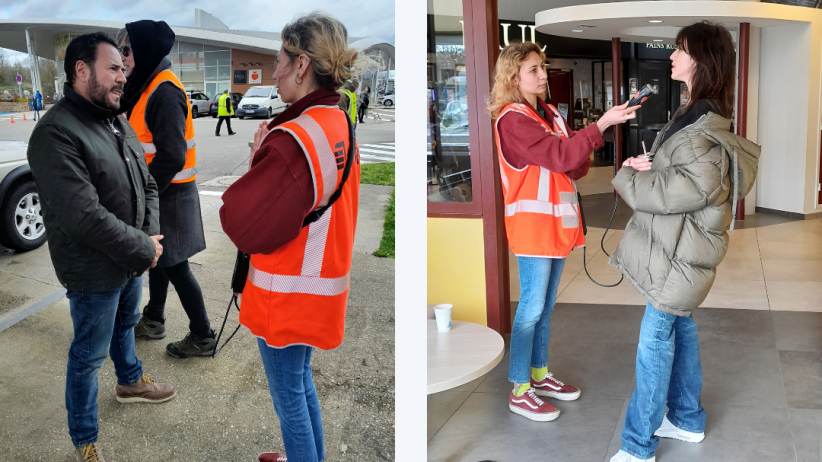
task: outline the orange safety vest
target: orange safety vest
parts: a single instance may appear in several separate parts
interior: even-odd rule
[[[168,69],[159,73],[144,90],[139,100],[131,112],[129,121],[136,133],[138,139],[144,150],[147,164],[151,163],[156,154],[157,149],[153,142],[153,136],[147,126],[145,112],[147,103],[156,88],[163,82],[171,82],[183,91],[186,96],[188,111],[186,118],[185,138],[187,143],[186,160],[183,169],[174,176],[172,183],[186,183],[196,180],[196,158],[194,134],[190,102],[184,87],[173,72]]]
[[[252,254],[246,284],[241,298],[240,323],[272,347],[281,348],[293,345],[306,345],[326,350],[336,348],[343,341],[346,307],[358,209],[360,174],[358,146],[350,152],[348,123],[345,113],[336,106],[314,106],[307,109],[298,117],[273,128],[266,136],[276,131],[284,131],[296,139],[309,163],[314,187],[314,201],[312,210],[325,206],[341,182],[347,156],[355,155],[349,176],[337,201],[315,222],[302,228],[298,237],[270,254]]]
[[[585,242],[580,217],[576,185],[566,173],[557,173],[536,165],[528,165],[521,169],[514,168],[506,161],[501,149],[498,128],[499,120],[508,113],[513,111],[528,116],[542,125],[547,132],[554,134],[561,139],[567,138],[568,130],[560,113],[551,104],[549,107],[553,113],[553,123],[550,125],[531,108],[520,102],[506,105],[495,124],[505,208],[504,219],[509,245],[513,253],[518,256],[563,258],[568,256],[574,248],[584,246]]]

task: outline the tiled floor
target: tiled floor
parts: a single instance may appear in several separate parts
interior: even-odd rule
[[[771,215],[755,214],[736,224],[738,229],[730,233],[729,253],[717,269],[716,281],[702,308],[694,312],[699,334],[704,378],[702,400],[708,415],[706,438],[700,445],[663,439],[657,453],[657,461],[745,461],[822,461],[822,229],[822,219],[799,221]],[[532,422],[507,410],[508,356],[489,374],[461,387],[428,397],[428,461],[607,461],[619,448],[624,416],[634,385],[636,346],[645,302],[627,281],[614,288],[602,288],[592,283],[583,269],[583,252],[575,251],[567,258],[559,289],[558,303],[553,316],[548,367],[559,379],[580,387],[583,393],[577,402],[555,402],[563,413],[557,421],[545,423]],[[608,264],[599,244],[613,212],[614,198],[598,181],[580,185],[588,226],[586,263],[591,276],[605,285],[619,281],[620,274]],[[610,253],[617,245],[632,211],[621,201],[605,240],[605,249]],[[516,256],[510,255],[512,301],[519,299],[519,289]],[[517,304],[512,302],[512,318]]]
[[[507,407],[508,377],[508,354],[491,373],[466,385],[428,397],[428,461],[522,461],[605,462],[618,450],[624,417],[634,385],[634,366],[640,322],[644,310],[643,306],[575,304],[560,303],[553,313],[548,368],[561,380],[579,387],[583,396],[576,402],[550,401],[563,411],[558,420],[545,423],[533,422],[510,412]],[[708,415],[705,441],[697,444],[662,439],[657,454],[657,462],[770,461],[820,461],[822,430],[822,313],[727,309],[695,310],[694,316],[698,326],[703,370],[703,405]]]

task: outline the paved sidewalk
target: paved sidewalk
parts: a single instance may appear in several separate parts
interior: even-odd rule
[[[108,462],[156,460],[163,461],[255,461],[259,452],[284,450],[255,339],[244,327],[217,358],[174,359],[164,352],[167,342],[179,340],[186,334],[188,321],[176,295],[171,294],[167,306],[167,339],[156,341],[137,340],[137,352],[147,374],[176,383],[179,396],[166,404],[118,404],[113,396],[116,379],[110,359],[100,371],[99,416],[101,449]],[[373,257],[382,235],[383,214],[393,187],[362,185],[360,210],[346,322],[346,337],[340,349],[314,352],[314,377],[324,416],[326,461],[394,461],[394,260]],[[67,352],[73,334],[67,299],[63,297],[0,333],[0,461],[74,461],[73,450],[67,429],[64,395]],[[0,252],[0,324],[62,289],[55,276],[46,246],[30,253]],[[220,197],[200,195],[208,249],[190,260],[203,291],[213,328],[219,328],[230,296],[230,280],[236,249],[222,231],[218,213]],[[226,330],[236,327],[236,310],[229,317]],[[144,286],[143,305],[149,296]]]

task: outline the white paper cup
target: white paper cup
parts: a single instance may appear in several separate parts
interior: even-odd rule
[[[440,332],[447,332],[451,330],[451,324],[452,312],[453,304],[441,304],[435,306],[434,309],[438,330]]]

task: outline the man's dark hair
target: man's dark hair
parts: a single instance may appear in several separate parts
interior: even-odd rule
[[[66,50],[64,64],[64,68],[66,75],[66,81],[72,87],[76,78],[76,62],[82,61],[92,69],[97,58],[98,45],[101,43],[109,44],[116,48],[119,46],[110,36],[102,32],[96,32],[78,36],[71,40]]]

